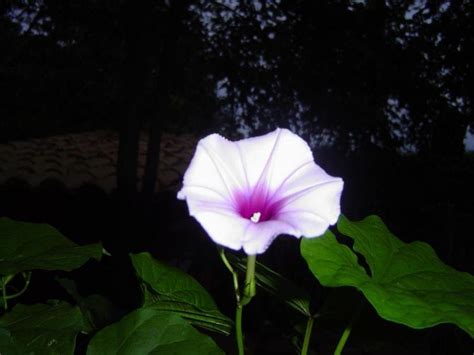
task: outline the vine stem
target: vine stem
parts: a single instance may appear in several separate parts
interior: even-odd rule
[[[2,293],[3,303],[3,307],[5,311],[8,309],[8,304],[7,285],[13,278],[16,275],[7,275],[2,278]]]
[[[242,330],[242,316],[243,306],[239,304],[238,303],[236,310],[236,338],[238,349],[238,354],[240,355],[244,355],[244,346]]]
[[[28,272],[23,275],[25,279],[25,283],[22,289],[18,292],[14,294],[6,296],[6,299],[11,299],[16,298],[22,295],[27,289],[30,283],[31,276],[31,272]]]
[[[361,302],[356,310],[353,315],[349,323],[344,330],[338,343],[335,350],[334,355],[341,355],[343,349],[351,333],[354,324],[357,320],[363,308],[364,304],[365,303]]]
[[[314,320],[313,316],[309,317],[307,322],[306,327],[303,343],[301,353],[301,355],[307,355],[307,354],[309,348],[309,344],[312,332],[312,331]]]
[[[256,292],[255,273],[256,255],[248,255],[247,258],[246,276],[242,300],[242,305],[245,305],[249,303],[251,299],[255,296]]]
[[[231,272],[233,280],[234,290],[237,303],[238,305],[240,302],[240,294],[238,281],[238,277],[237,273],[232,267],[225,254],[225,252],[223,248],[219,248],[218,250],[220,256],[223,261],[223,262],[227,269]]]
[[[244,355],[244,345],[242,327],[242,319],[243,307],[249,303],[256,293],[255,273],[256,255],[247,255],[247,264],[244,288],[242,295],[240,294],[238,280],[238,276],[225,255],[225,252],[223,248],[219,248],[219,254],[226,267],[232,273],[237,306],[236,309],[235,323],[236,329],[236,339],[239,355]]]

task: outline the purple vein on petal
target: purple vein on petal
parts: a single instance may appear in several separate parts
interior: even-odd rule
[[[235,211],[234,206],[233,206],[226,201],[221,202],[217,201],[210,201],[203,199],[196,199],[195,203],[194,204],[207,209],[214,208],[232,211],[235,215]]]
[[[273,156],[276,150],[282,130],[278,129],[277,137],[276,138],[268,158],[262,171],[256,185],[255,185],[254,189],[260,189],[262,184],[264,184],[264,181],[269,181],[271,177],[267,176],[269,175],[268,171],[270,170],[272,161],[273,160]],[[267,197],[268,193],[267,189],[265,189],[265,197]]]
[[[272,202],[273,200],[278,194],[284,186],[296,173],[307,165],[309,164],[313,164],[315,162],[312,160],[310,161],[308,161],[302,164],[295,169],[286,177],[269,198],[269,201]]]
[[[188,189],[202,189],[206,190],[211,191],[216,194],[223,198],[226,201],[230,203],[234,202],[233,201],[229,201],[229,196],[227,196],[216,190],[212,188],[200,185],[190,184],[185,186]]]
[[[290,213],[308,214],[312,215],[316,217],[329,224],[332,224],[328,220],[319,214],[313,211],[309,210],[296,209],[294,210],[286,210],[279,213],[279,215],[292,214]]]
[[[213,150],[201,144],[200,146],[201,146],[210,158],[218,173],[221,180],[226,188],[227,192],[228,192],[229,196],[233,198],[232,195],[233,193],[231,189],[228,185],[226,180],[222,174],[220,170],[220,168],[216,162],[216,160],[220,162],[222,167],[230,178],[236,183],[236,185],[242,188],[241,184],[233,175],[229,170],[226,165]]]
[[[211,213],[234,218],[236,217],[236,214],[233,208],[226,208],[215,206],[206,206],[204,203],[203,206],[199,206],[200,210],[194,213],[191,214],[193,215],[197,215],[203,213]]]
[[[250,185],[248,177],[247,170],[245,166],[241,149],[240,145],[236,143],[237,148],[239,157],[240,159],[241,166],[244,173],[245,178],[246,182],[246,191],[247,193],[250,189]]]
[[[341,182],[342,180],[333,178],[332,180],[331,180],[320,182],[301,190],[284,197],[276,201],[276,203],[281,203],[282,205],[286,205],[302,197],[313,190],[320,188],[320,187],[335,183]]]

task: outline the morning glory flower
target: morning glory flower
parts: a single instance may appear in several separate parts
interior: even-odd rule
[[[286,234],[298,237],[314,237],[322,235],[330,225],[335,224],[340,213],[340,198],[343,187],[342,179],[328,175],[322,168],[315,164],[311,149],[305,141],[287,129],[278,129],[265,135],[232,142],[217,134],[212,134],[200,140],[190,164],[184,175],[182,188],[178,193],[178,199],[186,200],[190,214],[198,221],[215,243],[236,250],[243,248],[248,255],[262,254],[279,234]]]

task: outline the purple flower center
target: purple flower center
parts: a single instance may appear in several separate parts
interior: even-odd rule
[[[278,215],[281,205],[278,201],[274,201],[273,194],[269,192],[265,186],[260,186],[245,192],[239,191],[234,193],[235,207],[240,216],[246,219],[250,219],[254,223],[262,222],[274,219]]]

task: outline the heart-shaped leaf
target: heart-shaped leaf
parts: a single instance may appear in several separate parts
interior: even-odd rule
[[[205,354],[211,355],[223,353],[210,337],[200,333],[177,314],[169,312],[164,312],[149,308],[140,308],[130,313],[118,322],[111,325],[98,332],[91,341],[88,348],[87,355],[113,355],[120,354],[135,355],[158,354],[162,355],[173,354],[194,354],[198,355]]]
[[[42,304],[28,305],[18,304],[9,312],[4,315],[0,318],[0,344],[4,344],[8,347],[1,349],[2,354],[23,354],[74,354],[76,336],[83,328],[82,316],[78,307],[72,306],[65,302],[60,302],[53,305]]]
[[[193,278],[179,269],[172,267],[152,258],[149,253],[131,254],[132,263],[136,271],[138,276],[144,284],[144,306],[148,307],[152,307],[157,310],[174,312],[179,314],[193,324],[215,331],[225,334],[229,334],[233,325],[232,321],[221,313],[218,309],[214,301],[207,291]]]
[[[58,270],[69,271],[78,268],[91,258],[100,259],[102,255],[102,246],[99,244],[95,244],[80,246],[65,238],[59,231],[47,224],[40,224],[20,222],[14,221],[8,218],[0,218],[0,275],[12,275],[23,271],[36,270]]]
[[[443,323],[454,323],[474,337],[474,277],[467,273],[458,271],[442,263],[428,244],[421,242],[405,243],[394,236],[378,216],[371,216],[359,222],[352,222],[341,215],[338,224],[338,231],[354,240],[354,251],[362,255],[370,268],[370,275],[359,265],[357,256],[350,248],[337,242],[333,234],[329,231],[319,238],[303,239],[301,243],[301,252],[312,272],[324,286],[352,286],[358,288],[373,306],[382,318],[419,329],[433,326]]]

